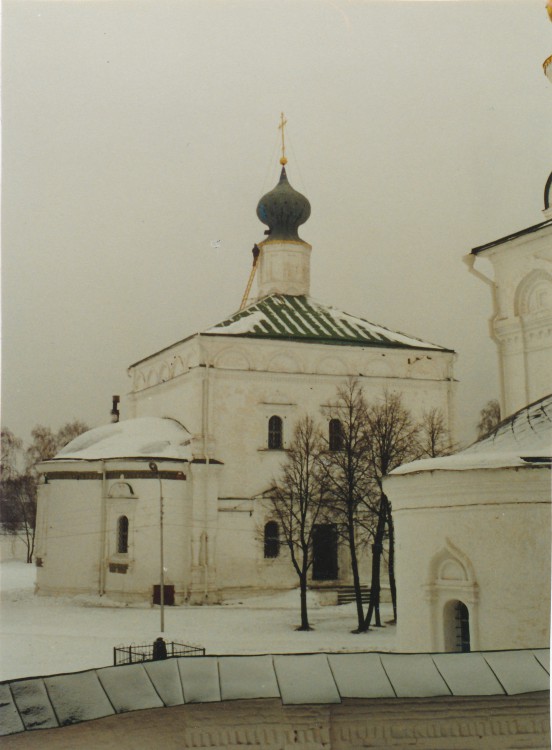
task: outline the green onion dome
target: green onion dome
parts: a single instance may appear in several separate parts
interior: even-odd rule
[[[257,215],[261,222],[269,227],[267,233],[270,239],[285,240],[300,240],[298,233],[298,227],[307,221],[311,212],[310,204],[307,198],[295,190],[288,182],[285,168],[283,166],[279,182],[276,187],[261,198],[257,207]]]

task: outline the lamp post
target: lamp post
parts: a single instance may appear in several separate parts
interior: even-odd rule
[[[164,559],[163,536],[163,504],[162,481],[158,467],[156,463],[152,461],[149,463],[149,467],[152,472],[157,475],[159,482],[159,503],[160,546],[160,632],[164,634]]]

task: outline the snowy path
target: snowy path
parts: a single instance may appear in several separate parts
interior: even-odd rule
[[[1,606],[0,615],[0,680],[73,671],[111,665],[113,645],[151,642],[159,633],[159,611],[146,605],[99,607],[93,605],[99,600],[93,597],[58,598],[33,595],[34,566],[12,561],[0,565]],[[394,650],[395,627],[390,626],[357,636],[350,632],[356,625],[354,606],[322,607],[311,597],[309,616],[315,631],[306,633],[293,630],[298,621],[298,592],[293,591],[281,595],[251,599],[210,607],[165,607],[165,629],[167,638],[204,646],[208,654],[290,653],[296,652]],[[381,609],[384,622],[391,617],[390,604]]]

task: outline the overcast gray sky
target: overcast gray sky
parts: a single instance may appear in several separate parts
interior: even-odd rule
[[[313,212],[301,235],[313,245],[311,296],[369,320],[456,349],[461,438],[470,439],[481,406],[498,393],[496,353],[487,331],[491,302],[488,288],[468,273],[461,259],[471,248],[542,221],[543,187],[551,168],[552,89],[540,65],[552,52],[552,30],[542,0],[445,2],[376,2],[285,0],[29,2],[3,2],[3,423],[25,439],[36,422],[57,428],[74,417],[95,426],[108,421],[112,393],[124,397],[130,387],[126,366],[227,316],[238,308],[249,274],[252,245],[264,237],[255,213],[257,201],[278,180],[277,125],[282,109],[288,118],[290,183],[310,199]]]

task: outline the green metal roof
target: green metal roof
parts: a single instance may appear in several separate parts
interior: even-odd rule
[[[443,351],[453,351],[391,330],[314,301],[311,297],[275,294],[266,297],[242,310],[204,332],[209,335],[226,335],[239,337],[296,340],[307,342],[416,349],[427,349]]]

